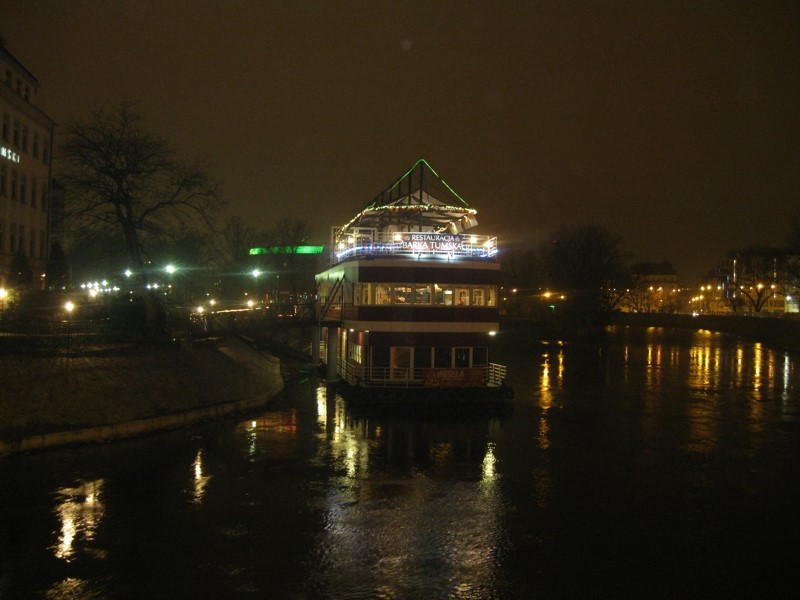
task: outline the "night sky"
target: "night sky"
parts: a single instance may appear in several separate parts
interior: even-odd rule
[[[800,2],[566,2],[501,1],[345,2],[150,0],[0,0],[0,32],[9,48],[40,80],[39,105],[60,124],[94,106],[110,107],[122,100],[137,102],[151,129],[176,145],[185,157],[207,159],[213,176],[224,181],[229,212],[242,215],[256,228],[269,228],[276,217],[307,218],[318,242],[327,243],[331,225],[342,225],[422,155],[478,213],[479,233],[499,236],[500,245],[523,241],[538,243],[562,223],[597,223],[620,235],[636,261],[671,261],[687,286],[735,248],[753,244],[784,245],[800,201]]]

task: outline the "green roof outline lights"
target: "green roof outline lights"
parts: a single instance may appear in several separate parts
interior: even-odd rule
[[[320,245],[300,245],[298,246],[281,246],[259,247],[250,248],[249,253],[250,256],[268,254],[303,254],[307,255],[322,254],[324,250],[324,246]]]
[[[433,174],[447,189],[456,198],[465,206],[469,208],[469,204],[444,180],[439,175],[437,171],[422,157],[421,157],[401,176],[391,185],[382,192],[379,196],[380,198],[384,194],[392,191],[412,173],[422,162]],[[382,208],[377,205],[378,198],[377,198],[363,210]]]

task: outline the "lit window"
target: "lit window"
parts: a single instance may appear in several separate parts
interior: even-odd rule
[[[410,304],[412,299],[412,289],[410,286],[402,285],[398,285],[394,287],[394,302],[400,304]]]
[[[377,284],[375,287],[375,304],[390,304],[390,289],[388,285],[384,284]]]
[[[414,304],[431,304],[431,285],[415,285]]]

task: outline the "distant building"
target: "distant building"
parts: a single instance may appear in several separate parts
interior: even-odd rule
[[[621,308],[624,312],[678,312],[680,305],[680,292],[677,273],[669,262],[665,261],[661,263],[640,263],[631,267],[631,286],[628,290]]]
[[[2,118],[2,129],[0,133],[0,287],[7,285],[11,265],[19,253],[24,254],[33,273],[33,285],[37,288],[45,287],[45,273],[49,248],[49,226],[51,183],[51,163],[54,126],[53,120],[35,105],[35,101],[39,86],[38,80],[5,46],[4,40],[0,39],[0,114]]]

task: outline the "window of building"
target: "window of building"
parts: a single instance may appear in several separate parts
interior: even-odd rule
[[[348,340],[348,359],[359,364],[362,364],[363,348],[358,342],[358,337]]]
[[[38,192],[38,181],[36,177],[32,176],[31,179],[31,207],[35,209],[37,206],[38,200],[37,196]]]
[[[387,378],[389,366],[390,366],[390,348],[388,347],[377,346],[372,348],[371,352],[372,358],[371,362],[372,370],[372,379],[383,379]]]
[[[11,86],[12,78],[12,73],[10,69],[6,69],[5,80],[5,84],[10,87]]]
[[[12,221],[10,228],[10,253],[13,254],[16,252],[16,223]]]
[[[474,347],[472,350],[472,367],[484,367],[488,366],[488,347]]]
[[[431,304],[431,285],[416,285],[414,289],[415,290],[414,297],[414,304]]]
[[[19,95],[21,95],[21,81],[22,80],[18,79],[16,81],[16,93]]]
[[[41,197],[41,202],[40,206],[42,211],[47,212],[48,208],[48,191],[47,184],[43,182],[42,186]]]
[[[46,235],[44,230],[40,230],[39,241],[39,258],[46,258]]]
[[[49,141],[46,137],[43,140],[43,160],[44,164],[49,164]]]
[[[31,236],[29,249],[31,258],[34,258],[36,255],[36,233],[34,229],[32,227],[31,232]]]
[[[375,289],[375,304],[389,304],[391,300],[390,293],[390,289],[389,285],[383,284],[376,284]]]
[[[408,380],[411,376],[411,363],[412,347],[391,347],[391,379],[398,380]]]
[[[20,176],[20,202],[25,205],[27,198],[27,175],[23,173]]]
[[[0,164],[0,195],[5,196],[7,195],[7,177],[8,169],[6,164]]]
[[[415,370],[427,368],[430,368],[432,364],[432,355],[433,347],[414,347],[414,366]]]
[[[18,180],[17,182],[18,174],[17,169],[12,169],[11,174],[12,172],[11,179],[11,196],[12,200],[18,200],[17,192],[18,194]]]
[[[26,152],[28,151],[28,127],[23,125],[22,130],[22,150]]]
[[[448,368],[452,367],[452,347],[436,347],[434,351],[434,367],[439,368]]]
[[[403,285],[395,285],[394,288],[394,303],[401,304],[410,304],[412,300],[412,290],[411,286]]]
[[[13,137],[12,142],[15,147],[19,147],[20,143],[21,124],[18,120],[14,120],[13,127]]]
[[[487,286],[486,288],[487,306],[496,306],[496,286]]]
[[[0,255],[5,251],[5,221],[0,218]]]
[[[26,101],[29,101],[30,99],[30,89],[28,85],[25,85],[24,88],[24,97]]]
[[[25,252],[25,226],[20,224],[19,229],[18,250],[21,254]]]
[[[469,295],[469,288],[455,288],[455,302],[457,306],[468,306],[470,298]]]
[[[435,285],[435,304],[439,305],[452,306],[454,302],[454,293],[452,287],[446,286],[439,287],[441,286]]]
[[[3,114],[2,129],[2,139],[7,142],[9,141],[10,129],[10,118],[9,114],[5,113]]]
[[[484,306],[484,290],[481,288],[473,288],[472,291],[472,302],[471,302],[473,306]]]
[[[457,368],[468,368],[470,365],[470,360],[471,348],[465,347],[455,348],[454,359],[454,366]]]
[[[33,132],[32,150],[32,154],[34,158],[39,159],[39,136],[38,132]]]

